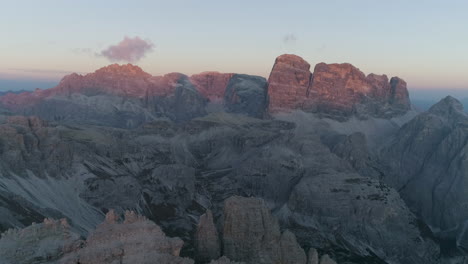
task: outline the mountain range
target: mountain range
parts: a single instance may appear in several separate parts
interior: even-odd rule
[[[465,263],[468,235],[466,231],[468,195],[468,117],[459,101],[448,96],[423,113],[412,109],[406,82],[400,78],[373,74],[366,75],[351,64],[317,64],[312,71],[309,63],[296,55],[286,54],[276,58],[269,78],[242,74],[209,72],[188,76],[176,72],[154,77],[135,65],[110,65],[87,75],[70,74],[53,88],[0,96],[0,231],[5,231],[0,240],[0,258],[5,263],[280,263],[335,263]]]

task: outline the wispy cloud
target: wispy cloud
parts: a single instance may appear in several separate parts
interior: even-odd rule
[[[144,40],[139,37],[130,38],[125,36],[124,39],[117,44],[109,46],[107,49],[101,51],[98,55],[105,57],[111,61],[115,61],[136,62],[140,60],[145,57],[147,53],[151,52],[154,48],[154,44],[148,40]]]
[[[287,45],[288,44],[295,44],[297,40],[297,39],[296,35],[295,35],[291,33],[289,34],[284,35],[282,41],[283,39],[283,43]]]
[[[69,74],[73,72],[71,71],[60,70],[48,69],[44,69],[26,68],[10,68],[7,70],[14,72],[30,73],[39,74]]]
[[[95,52],[90,48],[73,48],[75,49],[70,50],[74,53],[78,55],[85,54],[91,56],[97,56],[96,52]]]

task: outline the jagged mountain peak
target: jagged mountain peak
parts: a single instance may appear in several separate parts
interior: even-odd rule
[[[454,113],[461,114],[463,113],[464,108],[461,102],[455,98],[451,96],[447,96],[431,107],[428,111],[433,114],[444,116],[450,116]]]
[[[129,63],[127,64],[112,64],[101,68],[95,71],[94,74],[117,74],[127,76],[133,76],[148,77],[152,76],[150,74],[145,72],[138,66]]]
[[[310,64],[305,60],[301,57],[297,55],[293,54],[283,54],[279,56],[278,56],[275,61],[275,64],[282,63],[288,64],[292,66],[307,68],[310,68]]]

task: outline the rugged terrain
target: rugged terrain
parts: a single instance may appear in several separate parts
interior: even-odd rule
[[[153,263],[228,263],[236,262],[255,263],[439,263],[446,260],[462,261],[464,248],[468,247],[464,224],[468,217],[464,212],[465,198],[467,118],[456,100],[448,97],[425,113],[419,114],[411,110],[406,84],[401,78],[372,74],[366,75],[350,64],[319,64],[310,72],[310,64],[296,55],[282,55],[276,59],[269,79],[251,75],[208,72],[191,76],[175,73],[153,77],[134,65],[112,65],[86,75],[71,74],[55,88],[1,96],[0,138],[0,229],[25,228],[6,232],[0,240],[0,256],[10,263],[114,263],[147,263],[141,259],[152,259]],[[67,219],[60,221],[48,220],[40,225],[44,218]],[[20,244],[26,252],[15,253]]]

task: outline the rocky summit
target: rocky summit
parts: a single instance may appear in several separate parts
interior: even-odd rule
[[[320,63],[315,66],[313,73],[309,71],[311,65],[298,56],[286,54],[278,57],[268,80],[269,84],[268,90],[270,99],[269,109],[274,112],[291,109],[297,109],[319,113],[325,116],[341,120],[346,119],[354,115],[361,118],[365,118],[369,116],[378,117],[391,117],[404,114],[411,108],[406,83],[398,77],[394,77],[389,81],[387,76],[371,74],[367,76],[351,64],[330,64]]]

